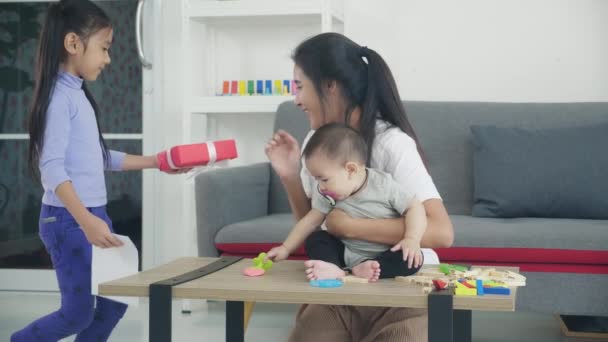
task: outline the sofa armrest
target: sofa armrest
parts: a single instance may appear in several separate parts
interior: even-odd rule
[[[199,256],[218,256],[214,241],[216,235],[221,228],[230,224],[267,215],[270,173],[270,163],[260,163],[247,166],[215,169],[199,174],[195,179],[195,193],[198,252]]]

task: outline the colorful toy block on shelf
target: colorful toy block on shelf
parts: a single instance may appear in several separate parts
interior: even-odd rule
[[[270,95],[279,95],[283,96],[296,95],[297,91],[295,80],[231,80],[233,81],[224,80],[222,83],[222,91],[216,95],[221,96],[247,96]]]
[[[267,260],[267,256],[266,253],[260,253],[257,258],[252,259],[253,267],[248,267],[243,270],[243,274],[251,277],[260,276],[272,268],[273,262],[272,260]]]
[[[210,142],[175,146],[167,150],[157,154],[157,163],[160,170],[166,172],[180,169],[191,168],[201,166],[209,166],[219,161],[225,160],[234,159],[238,156],[236,146],[235,140],[231,139]]]

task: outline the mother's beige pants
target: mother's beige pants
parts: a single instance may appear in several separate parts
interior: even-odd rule
[[[302,305],[296,316],[296,324],[289,338],[290,342],[386,342],[426,342],[428,338],[428,311],[423,309],[350,306],[318,305]]]

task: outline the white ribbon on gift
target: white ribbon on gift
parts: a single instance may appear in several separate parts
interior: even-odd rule
[[[217,151],[215,146],[213,142],[207,142],[206,144],[208,149],[209,161],[206,165],[193,168],[188,174],[187,177],[189,179],[195,177],[201,173],[220,166],[227,166],[227,160],[223,161],[217,162]]]
[[[209,160],[207,164],[204,166],[212,166],[217,160],[217,151],[215,146],[213,142],[207,142],[206,145],[208,150]],[[166,154],[167,162],[172,170],[176,170],[180,168],[175,165],[175,164],[172,159],[171,153],[171,149],[167,149]]]

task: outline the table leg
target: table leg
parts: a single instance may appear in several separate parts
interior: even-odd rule
[[[454,310],[454,341],[471,342],[472,340],[472,314],[471,310]]]
[[[248,325],[250,319],[254,309],[255,303],[256,302],[245,302],[244,305],[244,332],[246,332]]]
[[[453,328],[453,321],[454,317],[453,308],[453,296],[447,291],[442,291],[438,292],[431,292],[428,296],[428,342],[450,342],[454,341]]]
[[[240,301],[226,301],[226,342],[244,342],[244,302]]]
[[[149,342],[171,342],[172,318],[172,290],[171,286],[159,285],[153,285],[150,286],[149,319]]]

